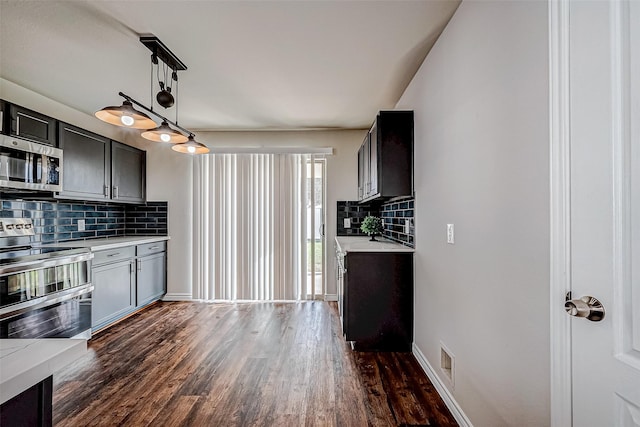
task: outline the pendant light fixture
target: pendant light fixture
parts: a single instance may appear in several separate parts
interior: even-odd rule
[[[147,107],[124,93],[118,92],[125,100],[120,107],[112,106],[103,108],[95,113],[96,118],[114,125],[145,130],[141,135],[145,139],[156,142],[174,143],[173,150],[181,153],[200,154],[208,153],[209,149],[204,145],[196,141],[194,133],[178,125],[177,120],[178,113],[177,90],[178,77],[177,72],[188,68],[154,35],[145,35],[140,37],[141,43],[151,50],[151,108]],[[156,73],[160,90],[156,96],[157,103],[164,108],[169,108],[175,104],[176,108],[176,122],[171,121],[153,109],[153,87],[154,65],[156,69]],[[135,109],[133,104],[161,120],[160,126],[146,114]],[[176,96],[172,95],[172,80],[176,85]],[[159,59],[163,64],[163,73],[160,73]]]
[[[171,128],[166,120],[161,123],[161,125],[153,129],[148,130],[142,133],[141,136],[146,139],[152,141],[159,142],[182,143],[187,141],[188,139],[185,135]]]
[[[137,129],[147,129],[157,125],[148,115],[133,108],[132,103],[127,100],[126,99],[120,107],[112,106],[106,107],[96,112],[94,116],[103,121],[118,126],[127,127]]]
[[[205,145],[195,141],[193,133],[188,138],[187,142],[176,144],[172,146],[172,150],[182,153],[191,154],[205,154],[210,151]]]

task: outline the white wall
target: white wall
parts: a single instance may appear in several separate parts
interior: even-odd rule
[[[327,156],[327,164],[326,169],[327,183],[326,192],[327,222],[325,227],[326,237],[326,267],[327,289],[325,293],[332,297],[336,296],[334,245],[337,226],[336,221],[336,202],[340,200],[356,200],[357,194],[357,151],[367,130],[336,130],[334,131],[278,131],[256,132],[199,132],[196,139],[204,143],[214,151],[216,147],[332,147],[334,151],[333,155]]]
[[[475,426],[545,426],[550,424],[549,345],[549,144],[547,3],[538,1],[464,1],[459,8],[396,106],[415,110],[416,260],[415,343]],[[441,342],[455,355],[455,387],[449,383],[439,368]],[[446,223],[455,224],[455,245],[446,244]]]

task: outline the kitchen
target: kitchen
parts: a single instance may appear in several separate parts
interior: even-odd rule
[[[595,329],[589,320],[568,318],[564,309],[566,291],[599,297],[607,313],[598,328],[611,325],[617,303],[608,294],[567,282],[562,273],[564,240],[562,195],[563,159],[569,151],[558,150],[567,135],[557,130],[565,123],[568,92],[556,90],[574,79],[599,80],[599,67],[575,67],[570,70],[592,70],[594,75],[563,75],[567,61],[592,60],[611,44],[592,43],[568,58],[565,34],[595,37],[568,23],[567,10],[584,8],[592,21],[617,27],[619,21],[604,18],[629,14],[625,2],[347,2],[343,4],[326,2],[162,2],[152,14],[141,2],[84,2],[0,2],[2,66],[0,70],[0,99],[146,152],[146,201],[167,205],[166,301],[202,300],[192,260],[200,255],[194,240],[197,160],[140,138],[138,134],[98,121],[92,114],[107,105],[120,104],[119,89],[149,104],[149,51],[137,41],[140,33],[154,33],[190,66],[180,73],[180,114],[166,113],[169,119],[194,130],[197,140],[213,150],[285,147],[315,151],[331,147],[326,163],[326,301],[338,301],[338,291],[331,276],[336,267],[331,245],[341,224],[336,211],[338,202],[358,202],[358,150],[379,110],[414,110],[414,207],[413,236],[415,240],[412,353],[460,425],[585,425],[601,416],[615,421],[633,413],[636,397],[622,390],[615,406],[600,407],[579,392],[590,387],[590,375],[572,375],[571,362],[588,372],[600,372],[595,357],[573,360],[565,345],[572,340],[570,324],[584,338]],[[211,64],[204,67],[201,52],[173,38],[176,32],[154,22],[154,17],[170,23],[174,18],[197,33],[207,28],[230,32],[204,38],[217,49]],[[250,98],[253,103],[242,126],[233,118],[239,102]],[[575,222],[574,234],[586,223],[592,228],[611,223],[607,221]],[[575,187],[573,203],[586,203],[591,199]],[[389,46],[392,36],[405,37],[401,48]],[[290,37],[314,28],[317,38]],[[610,259],[610,251],[599,257],[580,256],[572,260]],[[576,101],[574,112],[585,106],[609,104]],[[304,102],[295,107],[292,93],[301,94]],[[313,108],[323,102],[330,106],[323,114]],[[290,64],[286,76],[275,64]],[[431,14],[442,19],[428,27]],[[43,212],[49,200],[36,200]],[[343,120],[351,112],[358,112],[353,121]],[[352,69],[338,69],[338,64],[352,64]],[[217,124],[208,124],[206,117],[218,118]],[[263,121],[267,111],[277,117]],[[592,117],[611,117],[608,111]],[[224,51],[232,39],[238,44]],[[327,75],[335,78],[323,87]],[[261,70],[251,78],[248,70]],[[597,124],[594,118],[580,123]],[[584,58],[573,55],[592,52]]]

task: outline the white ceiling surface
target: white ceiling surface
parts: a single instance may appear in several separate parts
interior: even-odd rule
[[[0,0],[0,77],[89,114],[107,105],[119,105],[122,100],[117,94],[120,90],[150,107],[150,51],[137,40],[140,34],[153,33],[188,66],[188,70],[179,72],[179,124],[193,130],[365,128],[369,126],[377,110],[393,107],[457,7],[458,0],[422,1],[191,1],[181,0],[159,1],[32,1]],[[159,111],[172,120],[176,117],[173,109]]]

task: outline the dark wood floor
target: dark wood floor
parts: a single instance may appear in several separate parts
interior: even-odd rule
[[[452,426],[457,425],[432,385],[410,353],[374,353],[352,352],[342,336],[334,302],[209,304],[188,302],[158,304],[97,335],[90,341],[88,355],[54,375],[54,424],[60,426],[267,426]]]

